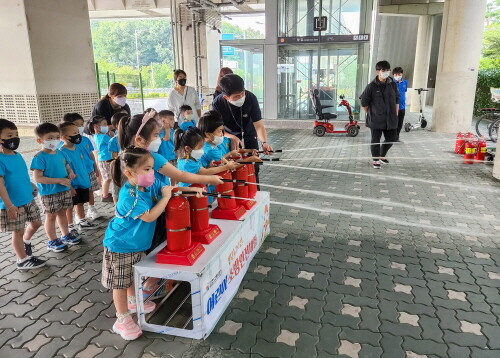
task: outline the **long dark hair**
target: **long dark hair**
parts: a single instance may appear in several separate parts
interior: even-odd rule
[[[131,146],[123,150],[119,155],[112,163],[112,177],[114,184],[120,187],[123,186],[124,180],[123,169],[126,168],[132,169],[139,165],[143,163],[149,158],[153,158],[152,154],[147,150],[139,147]]]
[[[144,115],[142,114],[138,114],[131,117],[125,117],[120,120],[118,127],[118,141],[121,148],[128,148],[134,144],[134,139],[140,126],[141,126]],[[153,118],[150,118],[141,130],[139,135],[147,140],[151,137],[154,129],[161,125]]]
[[[222,118],[219,112],[214,110],[209,110],[211,111],[206,112],[200,119],[198,123],[198,127],[201,132],[202,132],[204,136],[208,133],[212,133],[219,127],[224,125],[223,119]]]
[[[174,144],[174,149],[177,153],[179,158],[183,158],[187,156],[188,153],[185,152],[185,146],[189,147],[193,150],[199,143],[204,141],[204,137],[202,132],[198,128],[194,127],[191,127],[184,131],[182,129],[178,129],[175,131]]]
[[[227,67],[222,67],[218,75],[216,86],[215,90],[218,92],[222,92],[222,90],[220,86],[220,79],[226,75],[229,74],[233,74],[233,72],[231,68]]]

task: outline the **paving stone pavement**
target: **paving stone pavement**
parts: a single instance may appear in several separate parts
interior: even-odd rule
[[[8,235],[0,234],[0,357],[145,357],[388,357],[500,357],[500,286],[499,183],[491,178],[491,166],[477,164],[466,166],[452,151],[454,144],[453,136],[425,131],[402,133],[403,143],[394,146],[389,153],[390,164],[377,171],[369,166],[368,132],[363,131],[355,138],[336,136],[314,137],[311,130],[270,130],[270,143],[281,149],[327,147],[314,150],[284,152],[280,162],[264,164],[261,169],[261,183],[283,187],[270,189],[272,201],[290,205],[272,204],[271,209],[271,233],[249,268],[238,293],[207,340],[199,341],[145,332],[138,341],[128,342],[111,332],[114,316],[111,294],[100,285],[102,238],[109,215],[97,220],[103,227],[84,237],[84,243],[62,254],[46,253],[44,233],[41,229],[34,237],[34,252],[48,258],[48,267],[39,271],[20,272],[15,269]],[[21,148],[29,162],[36,146],[32,138],[23,138]],[[113,213],[112,204],[98,204],[100,212]]]

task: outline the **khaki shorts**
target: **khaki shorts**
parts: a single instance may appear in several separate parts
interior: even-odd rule
[[[40,196],[40,200],[45,214],[49,213],[50,214],[54,214],[63,209],[73,208],[73,202],[70,190],[68,190],[53,194],[42,196]]]
[[[112,178],[111,175],[111,162],[101,161],[99,161],[98,164],[99,169],[103,180],[108,180]]]
[[[11,232],[20,230],[25,229],[26,223],[41,221],[41,216],[40,211],[34,199],[31,202],[25,205],[18,207],[19,211],[16,220],[9,220],[7,214],[7,209],[0,209],[0,231],[5,232]]]
[[[100,190],[100,186],[95,171],[93,171],[89,173],[90,180],[91,184],[90,190],[94,192]]]
[[[134,279],[133,266],[141,260],[144,255],[144,252],[124,253],[118,253],[110,251],[109,249],[105,247],[103,256],[102,277],[101,282],[103,286],[109,289],[128,289],[133,283]]]

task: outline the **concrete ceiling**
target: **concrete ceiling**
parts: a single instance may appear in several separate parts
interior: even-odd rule
[[[170,17],[170,13],[171,0],[87,0],[91,19],[128,18]],[[188,0],[184,1],[192,6],[198,6],[201,4],[207,7],[212,7],[212,3],[218,11],[223,14],[238,14],[258,12],[263,12],[265,9],[265,0],[246,0],[243,2],[240,0]]]

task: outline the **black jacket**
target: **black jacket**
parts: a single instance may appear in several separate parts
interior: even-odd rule
[[[129,106],[128,104],[115,110],[111,105],[110,101],[108,98],[104,98],[98,101],[94,107],[92,113],[92,117],[96,115],[104,116],[107,120],[109,125],[110,124],[111,118],[115,113],[121,110],[126,110],[129,115],[131,115],[131,111]]]
[[[385,83],[379,81],[377,76],[373,81],[368,84],[360,97],[362,107],[369,107],[366,122],[366,126],[372,129],[379,129],[386,130],[397,129],[398,125],[398,118],[396,110],[396,104],[399,104],[399,93],[397,85],[390,76]]]

